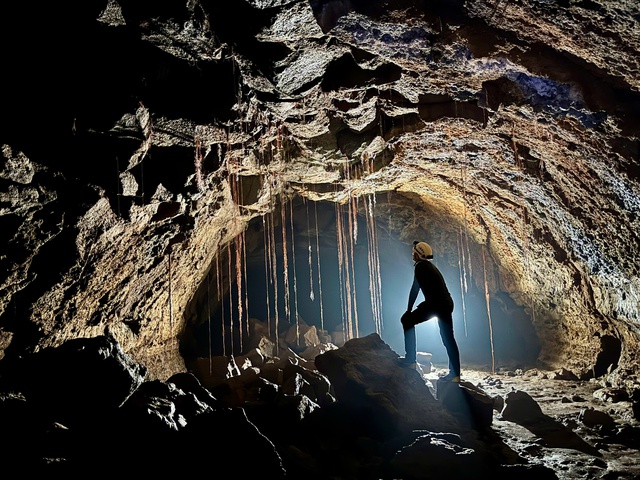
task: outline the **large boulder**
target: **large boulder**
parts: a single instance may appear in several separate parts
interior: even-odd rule
[[[377,426],[379,434],[392,435],[414,430],[423,430],[452,432],[460,430],[460,424],[432,395],[424,379],[417,370],[403,366],[398,362],[399,356],[374,332],[366,337],[349,340],[339,349],[329,351],[315,358],[316,368],[328,378],[334,390],[337,401],[359,411],[361,415],[369,416],[373,426]]]
[[[7,389],[13,389],[22,393],[34,405],[44,412],[52,412],[53,420],[63,423],[82,422],[86,416],[93,416],[98,412],[111,410],[120,407],[145,380],[146,368],[124,353],[119,343],[109,335],[90,338],[73,339],[56,348],[50,347],[23,357],[12,363],[11,368],[3,372],[2,379]]]

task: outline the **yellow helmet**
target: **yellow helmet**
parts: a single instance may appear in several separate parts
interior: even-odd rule
[[[433,259],[433,255],[431,246],[425,242],[413,241],[413,252],[422,260]]]

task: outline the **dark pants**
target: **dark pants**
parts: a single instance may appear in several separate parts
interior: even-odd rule
[[[415,362],[417,350],[415,325],[429,320],[437,316],[439,329],[442,342],[447,352],[449,363],[449,372],[455,376],[460,376],[460,360],[459,351],[454,334],[452,314],[453,310],[453,304],[437,305],[424,301],[417,306],[409,315],[403,317],[402,325],[404,330],[405,352],[405,358]]]

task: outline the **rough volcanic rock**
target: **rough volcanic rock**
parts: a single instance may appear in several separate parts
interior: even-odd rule
[[[297,292],[320,292],[306,283],[309,275],[292,276],[273,298],[257,291],[306,264],[306,251],[320,255],[316,244],[342,254],[340,267],[376,264],[352,260],[365,244],[391,265],[415,238],[425,238],[435,249],[439,266],[450,271],[456,287],[456,322],[465,363],[471,363],[472,339],[483,342],[480,364],[568,368],[578,379],[600,378],[631,395],[638,385],[640,265],[640,187],[638,183],[640,80],[640,9],[634,1],[433,1],[237,1],[226,8],[207,0],[165,4],[128,0],[93,2],[76,0],[60,4],[9,3],[0,7],[3,79],[0,145],[0,357],[8,362],[77,339],[98,338],[107,331],[127,355],[145,367],[147,380],[166,380],[204,356],[248,353],[250,306],[285,307],[281,315],[264,315],[270,339],[278,349],[278,335],[304,317],[306,324],[331,333],[336,345],[369,333],[353,322],[356,286],[349,275],[322,282],[345,288],[324,302],[334,308],[329,329],[318,310],[297,312]],[[359,279],[359,307],[371,299],[371,311],[363,316],[389,344],[398,331],[400,277],[366,272]],[[296,250],[298,263],[282,264],[282,252]],[[217,335],[201,335],[213,323]],[[244,273],[261,262],[265,270]],[[323,211],[316,220],[311,206]]]

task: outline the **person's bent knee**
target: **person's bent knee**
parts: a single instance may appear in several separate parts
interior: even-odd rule
[[[415,325],[413,321],[412,314],[411,312],[407,311],[402,316],[400,320],[403,327],[405,331],[411,328]]]

